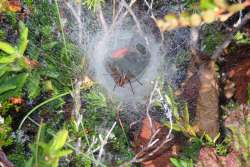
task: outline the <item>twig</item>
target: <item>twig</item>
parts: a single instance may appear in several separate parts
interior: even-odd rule
[[[116,0],[113,0],[112,3],[112,8],[113,6],[112,11],[112,19],[113,21],[115,17],[116,7]]]
[[[83,25],[83,21],[80,19],[82,18],[81,15],[82,10],[81,8],[81,4],[77,5],[78,6],[77,11],[76,13],[75,10],[72,5],[68,2],[66,3],[67,7],[71,10],[71,12],[73,15],[76,21],[77,21],[79,34],[78,34],[80,46],[82,45],[83,34],[82,33]]]
[[[100,5],[97,9],[97,15],[99,19],[103,29],[105,32],[108,32],[108,26],[103,14],[101,6]]]
[[[19,131],[21,129],[23,124],[30,115],[38,109],[44,105],[50,102],[62,97],[70,94],[72,92],[70,91],[63,93],[56,96],[54,96],[49,99],[48,99],[34,107],[33,109],[28,112],[22,120],[18,128]]]
[[[156,147],[153,147],[160,141],[159,139],[155,139],[157,134],[160,132],[160,129],[157,129],[151,137],[151,138],[145,147],[141,149],[141,151],[137,153],[131,161],[121,164],[120,167],[123,167],[127,165],[128,164],[130,164],[142,162],[146,160],[154,155],[161,149],[165,146],[165,144],[172,140],[172,114],[170,109],[169,108],[168,104],[166,104],[164,99],[162,95],[161,94],[159,86],[158,88],[158,83],[156,80],[153,91],[151,92],[149,102],[147,106],[147,116],[150,121],[151,119],[151,127],[153,126],[151,118],[149,114],[149,109],[154,100],[153,98],[156,93],[159,97],[162,105],[164,109],[165,114],[167,118],[170,122],[171,126],[164,140]],[[151,152],[148,152],[149,151]]]
[[[239,19],[238,20],[234,25],[234,27],[236,27],[240,24],[241,24],[242,19],[243,15],[242,9],[241,11],[240,9],[239,15]],[[242,4],[242,0],[238,0],[238,3],[241,4]]]
[[[199,43],[198,45],[199,41],[199,32],[198,28],[191,28],[190,37],[190,49],[193,55],[197,55],[197,51],[200,50]]]
[[[129,145],[129,141],[124,129],[124,127],[119,115],[120,111],[120,109],[119,109],[121,105],[120,103],[118,107],[117,106],[118,113],[117,111],[117,116],[120,127],[121,126],[124,136],[126,139],[127,144]]]
[[[64,32],[64,26],[61,20],[60,9],[59,10],[58,0],[55,0],[56,8],[57,13],[59,21],[61,33],[62,33],[62,37],[64,45],[64,47],[66,51],[66,55],[68,58],[69,52],[67,46],[67,45]]]
[[[148,12],[151,12],[151,17],[155,17],[154,16],[152,9],[153,11],[153,6],[154,0],[151,0],[150,5],[149,2],[146,0],[144,0],[144,1],[148,8]]]
[[[248,12],[243,18],[241,22],[241,24],[240,24],[233,30],[222,44],[221,46],[216,49],[212,56],[212,60],[217,60],[223,52],[225,48],[229,46],[229,45],[233,39],[236,32],[240,30],[248,21],[250,18],[250,12]]]
[[[80,89],[81,91],[82,80],[80,79],[76,79],[75,83],[74,88],[71,94],[72,97],[74,102],[74,106],[72,112],[73,115],[77,123],[77,124],[78,129],[81,121],[80,117],[81,118],[80,114],[81,104]]]
[[[39,126],[36,142],[36,145],[35,150],[36,148],[35,155],[35,166],[39,166],[38,163],[38,157],[39,143],[41,135],[42,126],[43,122],[43,120],[42,118]]]
[[[124,5],[124,6],[132,17],[136,25],[140,35],[143,36],[144,36],[144,34],[140,24],[135,14],[131,8],[127,3],[125,0],[121,0]],[[144,37],[145,40],[147,45],[149,45],[149,41],[148,41],[147,37]]]
[[[147,118],[149,121],[151,132],[155,133],[155,127],[153,127],[153,125],[151,117],[149,113],[150,108],[153,102],[154,102],[153,97],[156,91],[158,85],[158,81],[156,81],[154,85],[154,87],[150,95],[149,101],[146,108],[146,112]]]
[[[98,155],[98,159],[96,160],[100,161],[104,150],[104,146],[107,144],[109,137],[111,134],[111,133],[116,125],[116,122],[114,122],[111,128],[104,139],[103,141],[101,134],[100,136],[99,134],[99,136],[101,143],[100,150]]]
[[[111,32],[115,27],[117,25],[121,22],[122,22],[124,18],[125,18],[128,13],[127,9],[123,14],[121,17],[120,15],[124,7],[123,3],[122,2],[118,5],[120,6],[118,11],[112,22],[112,24],[109,31]],[[129,2],[129,7],[132,8],[132,7],[137,0],[131,0],[130,4]]]
[[[137,163],[142,162],[146,160],[150,157],[151,157],[157,153],[165,144],[172,140],[172,138],[171,138],[164,140],[159,146],[148,154],[147,154],[141,158],[139,159],[137,159],[137,157],[134,158],[131,163]]]

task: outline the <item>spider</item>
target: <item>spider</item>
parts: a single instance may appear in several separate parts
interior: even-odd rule
[[[141,85],[143,85],[135,76],[128,71],[127,73],[121,70],[119,70],[119,68],[115,66],[113,66],[110,64],[109,63],[109,67],[111,71],[111,75],[114,80],[115,84],[113,89],[114,91],[117,86],[122,87],[124,87],[125,84],[129,83],[132,93],[135,94],[134,91],[131,81],[133,79],[134,79]]]

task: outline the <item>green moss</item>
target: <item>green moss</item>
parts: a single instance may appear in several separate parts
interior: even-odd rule
[[[1,119],[2,120],[0,124],[0,148],[11,145],[13,141],[13,138],[11,137],[12,129],[11,127],[12,119],[10,116],[8,116],[4,118],[2,116]]]
[[[225,38],[225,34],[220,30],[216,28],[216,24],[211,24],[213,25],[206,25],[202,28],[204,28],[203,35],[203,37],[201,41],[202,50],[209,55],[212,55],[214,51],[215,51],[217,46],[219,46],[223,42]]]

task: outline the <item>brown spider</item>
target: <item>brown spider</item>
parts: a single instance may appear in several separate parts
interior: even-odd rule
[[[143,85],[135,76],[128,71],[127,73],[124,72],[120,70],[115,66],[113,66],[109,64],[109,67],[111,71],[111,75],[114,80],[115,84],[113,90],[115,90],[116,86],[123,87],[124,87],[125,84],[129,83],[129,84],[131,88],[132,93],[134,94],[134,91],[132,85],[131,80],[134,79],[141,85]]]

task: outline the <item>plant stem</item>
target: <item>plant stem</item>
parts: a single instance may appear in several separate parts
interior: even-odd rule
[[[64,46],[66,53],[67,58],[68,58],[68,54],[69,52],[68,51],[66,42],[64,32],[64,27],[61,21],[60,11],[59,8],[58,2],[59,1],[55,0],[57,12],[58,17],[61,31],[63,40]],[[63,55],[62,53],[61,57],[62,59],[62,55]]]
[[[41,120],[41,122],[39,126],[37,138],[36,143],[36,149],[35,158],[36,162],[35,163],[37,167],[38,165],[38,153],[39,143],[40,137],[42,126],[43,120]]]
[[[33,109],[28,112],[22,120],[18,128],[18,130],[20,130],[23,124],[30,115],[39,108],[46,104],[59,98],[67,95],[71,93],[71,91],[70,91],[63,93],[56,96],[51,97],[50,99],[46,100],[43,102],[34,107]]]

